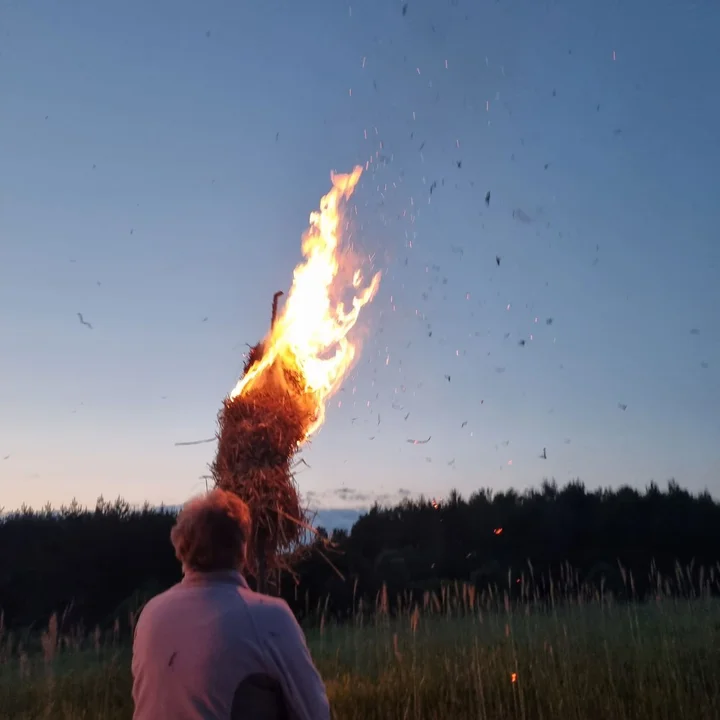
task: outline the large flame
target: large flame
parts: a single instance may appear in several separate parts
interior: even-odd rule
[[[373,299],[379,286],[380,272],[376,273],[369,284],[363,288],[362,271],[355,269],[352,280],[353,296],[351,309],[347,311],[343,302],[332,300],[344,290],[338,276],[340,252],[340,203],[351,196],[363,170],[357,165],[351,174],[331,174],[333,188],[322,198],[319,211],[311,212],[309,228],[303,236],[302,250],[305,261],[295,268],[292,287],[282,312],[264,343],[263,355],[247,372],[230,394],[230,400],[247,392],[259,378],[279,359],[283,366],[297,371],[304,380],[306,390],[316,404],[316,418],[306,433],[305,440],[322,425],[325,415],[325,403],[337,389],[354,360],[356,347],[348,338],[348,334],[355,324],[362,308]]]

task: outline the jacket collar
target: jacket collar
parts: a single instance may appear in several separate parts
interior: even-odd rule
[[[228,584],[238,586],[245,589],[250,588],[242,574],[238,571],[228,570],[222,571],[202,572],[191,570],[186,570],[181,584],[188,586],[203,586],[221,584]]]

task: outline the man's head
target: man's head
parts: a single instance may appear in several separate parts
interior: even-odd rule
[[[247,544],[251,529],[250,515],[247,505],[235,495],[219,489],[215,489],[207,494],[191,499],[182,509],[171,532],[171,539],[178,560],[182,563],[184,571],[206,572],[228,570],[241,570],[245,561]]]

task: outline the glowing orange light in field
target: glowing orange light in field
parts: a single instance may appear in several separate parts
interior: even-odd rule
[[[493,533],[497,536],[498,535],[501,535],[503,532],[503,528],[501,527],[493,529]]]

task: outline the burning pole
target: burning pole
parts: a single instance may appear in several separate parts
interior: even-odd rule
[[[265,339],[250,349],[242,377],[224,402],[218,416],[218,449],[211,471],[216,486],[233,492],[247,503],[251,513],[253,537],[248,545],[248,571],[255,576],[258,591],[265,592],[268,572],[288,567],[285,558],[298,546],[309,523],[292,473],[293,458],[301,446],[324,422],[326,402],[338,388],[354,360],[356,348],[347,337],[361,310],[374,296],[379,286],[380,273],[376,273],[369,284],[365,285],[359,268],[341,267],[341,260],[352,260],[352,253],[340,253],[340,204],[351,196],[363,169],[357,166],[351,174],[332,176],[332,190],[322,198],[320,210],[311,214],[309,228],[303,236],[302,249],[305,260],[295,268],[292,287],[282,310],[278,313],[279,292],[274,296],[270,331]],[[341,298],[346,290],[352,291],[352,301],[348,310]]]

